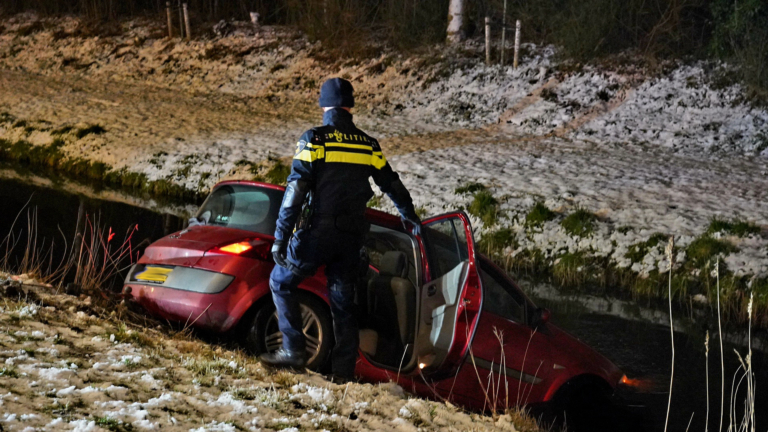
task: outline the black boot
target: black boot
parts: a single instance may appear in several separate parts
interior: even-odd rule
[[[269,366],[277,368],[282,368],[303,369],[306,365],[307,361],[306,352],[292,352],[281,348],[272,353],[265,353],[260,355],[260,358],[263,363]]]

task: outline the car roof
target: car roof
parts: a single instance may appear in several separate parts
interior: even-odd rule
[[[394,230],[403,231],[402,223],[399,217],[382,211],[370,208],[366,208],[366,218],[370,221]],[[221,186],[233,184],[266,188],[283,191],[287,188],[281,185],[251,180],[226,180],[218,183],[210,190],[212,191]]]

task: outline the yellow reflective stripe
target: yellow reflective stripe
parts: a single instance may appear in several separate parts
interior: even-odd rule
[[[383,168],[387,162],[385,158],[380,153],[382,152],[375,152],[380,154],[378,155],[369,155],[365,154],[335,151],[333,152],[329,152],[325,157],[325,161],[331,163],[337,162],[338,163],[347,163],[365,165],[374,167],[377,169]]]
[[[370,150],[373,148],[369,145],[359,144],[339,143],[336,143],[330,142],[332,143],[326,143],[325,146],[328,147],[333,147],[350,148],[357,149]]]
[[[386,159],[381,152],[374,152],[372,156],[372,164],[376,169],[380,169],[384,167],[387,163]]]
[[[313,162],[318,159],[323,159],[324,155],[324,149],[321,147],[317,147],[313,150],[305,149],[300,152],[293,157],[296,159],[307,162]]]
[[[369,166],[372,165],[371,160],[371,155],[358,153],[353,153],[334,151],[336,152],[330,152],[325,156],[325,161],[331,163],[335,162],[342,163],[347,163],[365,165]]]
[[[294,160],[295,159],[307,162],[312,162],[316,160],[316,153],[305,149],[300,152],[294,156]]]

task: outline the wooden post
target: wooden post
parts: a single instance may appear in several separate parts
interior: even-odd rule
[[[178,5],[179,5],[179,9],[180,31],[180,37],[183,38],[184,36],[184,21],[183,12],[181,6],[181,1],[179,0]]]
[[[486,59],[486,64],[489,65],[491,64],[491,49],[490,22],[490,18],[486,16],[485,19],[485,37]]]
[[[505,65],[506,41],[506,26],[507,4],[507,0],[504,0],[503,6],[502,29],[501,48],[500,59],[500,63],[502,66]]]
[[[187,41],[191,39],[191,30],[189,18],[188,13],[188,7],[187,3],[183,3],[183,13],[185,24],[185,28]]]
[[[515,42],[514,45],[514,52],[513,67],[516,68],[518,67],[519,51],[520,42],[521,24],[520,20],[516,20]]]
[[[170,1],[166,1],[167,22],[168,28],[168,37],[171,38],[173,37],[172,26],[171,7],[171,3]]]

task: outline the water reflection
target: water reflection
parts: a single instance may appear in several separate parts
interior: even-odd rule
[[[586,295],[563,294],[551,286],[523,284],[523,288],[539,306],[552,310],[552,322],[599,351],[619,366],[636,385],[631,393],[632,400],[645,405],[652,424],[651,430],[662,430],[666,414],[671,366],[671,352],[668,311],[648,307],[643,307],[633,302]],[[709,383],[709,430],[717,430],[720,418],[721,386],[721,374],[720,351],[716,328],[710,331],[710,351],[707,359],[705,344],[708,322],[675,316],[675,337],[676,357],[670,430],[686,431],[690,420],[690,430],[704,431],[707,406],[707,375]],[[724,336],[723,357],[725,385],[725,429],[729,422],[728,406],[733,402],[740,420],[745,396],[744,385],[732,399],[731,386],[735,374],[741,374],[741,365],[735,350],[745,358],[747,337],[744,331],[728,331]],[[764,335],[758,335],[752,339],[753,354],[752,361],[757,383],[768,382],[768,357]],[[758,384],[755,401],[758,431],[767,424],[763,417],[768,411],[768,400],[764,389]]]

